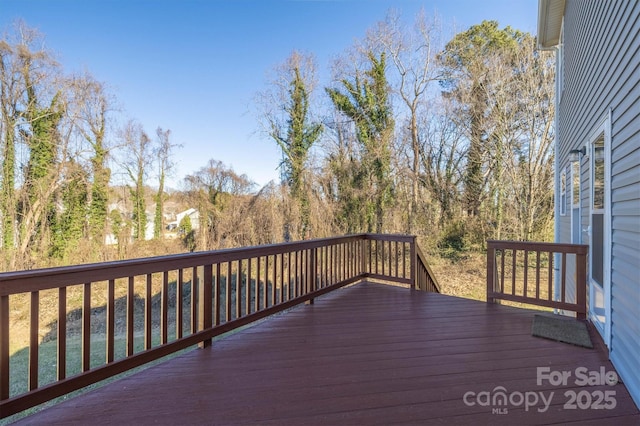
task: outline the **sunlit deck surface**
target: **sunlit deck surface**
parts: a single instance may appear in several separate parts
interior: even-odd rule
[[[303,305],[214,342],[212,348],[195,350],[47,409],[21,420],[24,424],[167,424],[276,425],[327,424],[331,425],[412,424],[484,425],[489,424],[640,424],[640,414],[623,384],[577,387],[573,373],[578,366],[593,371],[613,369],[599,339],[591,329],[595,350],[531,337],[533,311],[374,283],[362,283],[327,294],[316,300],[314,305]],[[469,406],[462,399],[467,392],[491,392],[498,386],[505,387],[507,395],[519,392],[553,393],[550,407],[544,413],[542,401],[526,410],[524,406]],[[586,391],[596,399],[594,391],[615,391],[615,409],[565,409],[567,391]],[[547,367],[554,371],[571,371],[572,375],[565,386],[536,385],[537,367]],[[492,408],[502,408],[502,414],[492,413]]]

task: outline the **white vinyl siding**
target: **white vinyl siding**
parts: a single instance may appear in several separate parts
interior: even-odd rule
[[[566,216],[567,194],[567,176],[566,169],[563,169],[561,173],[560,180],[560,216]]]

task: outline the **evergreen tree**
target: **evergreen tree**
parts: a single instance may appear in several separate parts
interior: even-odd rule
[[[464,198],[467,214],[472,217],[479,216],[480,206],[484,196],[486,167],[486,153],[489,149],[488,142],[492,137],[488,128],[493,108],[490,91],[492,74],[491,69],[496,57],[507,60],[525,34],[508,26],[500,31],[497,21],[484,21],[480,24],[472,26],[466,31],[457,34],[446,46],[440,57],[445,78],[441,81],[446,95],[455,99],[460,106],[459,113],[466,123],[469,142],[466,158],[466,169],[464,177]]]

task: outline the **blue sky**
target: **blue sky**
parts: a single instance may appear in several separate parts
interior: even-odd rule
[[[44,34],[47,44],[67,72],[87,71],[106,84],[118,100],[124,119],[136,118],[152,136],[158,126],[172,131],[173,142],[184,146],[176,152],[177,167],[172,181],[174,188],[185,175],[195,172],[213,158],[233,167],[239,173],[245,173],[260,186],[277,177],[280,154],[275,143],[259,134],[253,99],[256,93],[266,88],[267,73],[285,60],[294,49],[315,54],[319,68],[322,87],[330,83],[321,77],[328,76],[331,61],[364,36],[368,28],[384,18],[389,9],[399,10],[404,21],[411,22],[421,7],[430,15],[436,10],[445,23],[461,31],[486,19],[498,20],[502,28],[507,25],[535,34],[538,0],[444,0],[440,1],[388,0],[175,0],[171,1],[123,0],[0,0],[0,29],[6,30],[15,19],[21,19]]]

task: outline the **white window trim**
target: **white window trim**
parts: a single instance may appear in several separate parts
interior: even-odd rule
[[[594,211],[604,213],[604,226],[603,233],[608,239],[607,243],[603,248],[604,263],[603,268],[603,284],[605,316],[603,339],[606,346],[611,350],[611,284],[612,240],[611,224],[612,218],[612,208],[611,203],[612,199],[611,188],[611,147],[612,143],[611,136],[611,108],[607,114],[595,131],[590,135],[588,147],[589,158],[589,226],[587,230],[589,236],[588,243],[591,244],[591,216]],[[605,192],[604,209],[593,209],[593,194],[594,171],[592,165],[591,157],[593,154],[593,146],[601,134],[604,134],[605,188]],[[593,284],[591,278],[591,272],[589,269],[589,295],[590,305],[593,298]],[[600,330],[599,322],[593,319],[596,329]],[[592,249],[589,249],[589,264],[593,263],[591,262]]]

